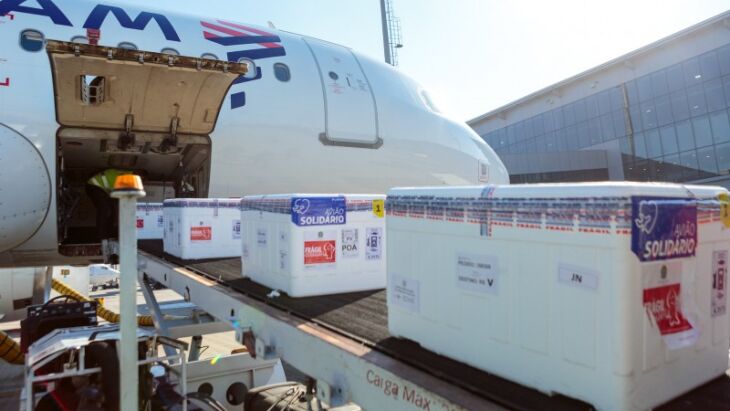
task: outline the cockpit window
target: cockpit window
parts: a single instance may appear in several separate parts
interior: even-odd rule
[[[23,49],[30,52],[38,52],[43,48],[45,40],[44,35],[40,32],[36,30],[24,30],[20,35],[20,44]]]
[[[282,63],[277,63],[273,65],[275,77],[282,82],[288,82],[291,78],[291,74],[289,68],[286,64]]]
[[[427,107],[433,111],[437,113],[441,113],[441,111],[438,107],[433,101],[433,100],[430,95],[425,89],[421,89],[419,93],[420,96],[422,100]]]

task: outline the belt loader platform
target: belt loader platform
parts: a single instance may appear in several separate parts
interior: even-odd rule
[[[233,326],[242,342],[255,346],[256,353],[265,359],[279,357],[317,380],[318,395],[334,406],[351,401],[368,410],[488,410],[509,409],[536,410],[540,409],[581,410],[591,409],[590,405],[568,398],[541,393],[428,351],[413,342],[390,337],[387,328],[387,308],[384,290],[302,298],[290,298],[284,295],[274,298],[266,297],[272,290],[242,277],[240,258],[193,261],[181,260],[163,253],[161,241],[147,240],[139,243],[139,274],[167,286],[215,317]],[[726,410],[730,401],[730,376],[726,375],[679,397],[658,409],[663,410]]]

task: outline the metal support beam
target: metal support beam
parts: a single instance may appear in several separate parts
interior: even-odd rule
[[[383,44],[385,62],[392,65],[392,59],[390,51],[390,42],[388,24],[386,4],[386,0],[380,0],[382,30]]]
[[[137,310],[137,244],[136,221],[136,207],[137,199],[145,195],[139,177],[135,177],[138,183],[136,186],[116,188],[121,176],[115,184],[115,190],[110,194],[119,200],[119,242],[120,278],[120,340],[118,349],[120,353],[120,410],[125,411],[138,410],[138,379]]]
[[[138,281],[139,283],[148,308],[152,316],[157,334],[167,337],[171,337],[169,330],[166,323],[151,285],[150,284],[148,279],[143,275],[138,275]],[[170,357],[175,350],[170,347],[164,346],[165,352]]]
[[[191,362],[196,361],[199,359],[201,347],[202,347],[202,343],[203,337],[198,335],[192,337],[190,346],[189,353],[188,361]]]

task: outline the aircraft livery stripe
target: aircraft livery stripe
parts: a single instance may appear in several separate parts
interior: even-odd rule
[[[231,108],[233,109],[241,107],[245,105],[246,103],[246,96],[245,92],[239,92],[235,93],[231,93]]]
[[[274,41],[278,42],[282,40],[277,36],[251,36],[221,37],[215,35],[206,31],[204,34],[207,39],[221,45],[226,46],[253,44],[257,43],[261,44]]]
[[[274,57],[285,56],[286,52],[279,36],[249,27],[216,19],[216,23],[200,21],[201,26],[209,30],[202,29],[203,37],[207,40],[228,48],[227,57],[227,61],[239,61],[243,58],[254,60]],[[245,106],[247,101],[246,91],[230,93],[230,109],[236,109]],[[261,67],[256,67],[256,77],[248,78],[240,76],[234,80],[233,85],[263,78]]]
[[[264,37],[264,41],[253,41],[249,43],[234,43],[228,44],[218,43],[224,45],[249,44],[254,43],[258,43],[267,48],[277,48],[282,46],[273,42],[281,41],[278,37],[271,34],[260,31],[256,34],[262,33],[262,36],[250,36],[249,34],[214,24],[207,22],[201,21],[202,26],[212,30],[217,31],[237,38],[254,37],[252,38]],[[206,39],[213,40],[219,37],[213,33],[209,33],[212,37],[205,33],[204,34]]]
[[[228,52],[228,61],[238,61],[242,58],[249,58],[253,60],[257,59],[275,57],[287,55],[283,47],[278,48],[256,49]]]
[[[235,36],[243,36],[247,34],[235,30],[210,23],[203,21],[201,21],[201,25],[209,29],[218,31],[228,35]]]
[[[250,27],[234,23],[221,20],[216,20],[221,24],[231,27],[237,28],[246,31],[263,36],[271,36],[272,34],[267,32]],[[279,47],[279,45],[275,44],[268,43],[263,45],[269,47]]]

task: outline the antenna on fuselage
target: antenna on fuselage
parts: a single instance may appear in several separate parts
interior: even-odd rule
[[[380,0],[381,10],[381,17],[384,55],[386,63],[396,66],[398,65],[398,49],[403,47],[401,35],[400,19],[394,16],[392,0]]]

